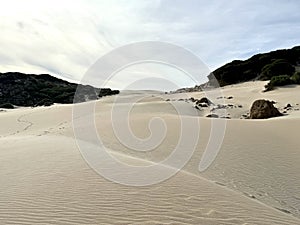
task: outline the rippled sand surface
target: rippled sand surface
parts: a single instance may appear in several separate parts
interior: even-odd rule
[[[172,177],[160,183],[144,187],[127,186],[109,181],[91,169],[80,153],[74,137],[72,118],[72,105],[57,105],[46,108],[8,110],[0,114],[0,224],[206,224],[210,225],[217,224],[299,224],[300,194],[299,172],[300,156],[297,133],[300,123],[298,112],[293,112],[287,117],[262,121],[254,121],[234,119],[228,120],[223,144],[215,161],[205,172],[200,173],[198,167],[210,134],[211,120],[199,117],[199,113],[189,103],[175,102],[184,109],[185,116],[200,124],[199,142],[191,159],[182,170]],[[133,108],[129,121],[133,132],[142,139],[149,135],[148,121],[154,116],[163,118],[168,128],[165,140],[153,151],[145,153],[136,153],[124,146],[114,134],[111,124],[110,112],[114,96],[97,101],[95,121],[99,136],[115,157],[124,162],[137,165],[150,164],[162,160],[171,152],[179,137],[179,119],[171,104],[151,94]],[[271,97],[280,104],[286,104],[285,94],[289,91],[299,92],[299,90],[284,89],[273,92]],[[243,86],[235,86],[223,92],[239,97]],[[263,85],[259,82],[246,90],[250,92]],[[297,104],[297,97],[291,97],[291,103]],[[247,100],[236,97],[237,104]],[[127,93],[123,98],[130,100],[131,96]]]

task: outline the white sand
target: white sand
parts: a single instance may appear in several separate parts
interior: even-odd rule
[[[56,105],[49,107],[9,110],[0,114],[0,224],[209,224],[300,224],[300,151],[298,139],[298,131],[300,123],[300,115],[296,105],[299,101],[300,87],[283,88],[272,92],[261,93],[264,82],[252,82],[223,88],[224,96],[234,96],[226,102],[232,104],[241,104],[243,108],[234,108],[228,112],[232,118],[238,118],[248,111],[253,100],[261,98],[277,101],[277,106],[281,108],[290,102],[294,107],[288,116],[263,121],[232,119],[227,121],[226,133],[222,147],[216,159],[206,172],[200,173],[197,168],[209,137],[212,120],[198,116],[208,113],[196,111],[190,103],[176,101],[172,102],[182,109],[184,117],[192,119],[201,126],[200,141],[193,156],[184,169],[173,177],[161,183],[144,187],[134,187],[117,184],[102,177],[89,167],[81,155],[76,144],[72,124],[72,105]],[[134,107],[130,115],[130,124],[134,133],[141,138],[147,137],[150,133],[148,126],[149,121],[153,116],[163,118],[168,128],[165,140],[153,151],[144,153],[132,151],[120,143],[113,133],[110,110],[115,97],[107,97],[97,102],[95,118],[98,132],[107,147],[114,150],[114,156],[120,160],[133,165],[143,165],[147,162],[157,162],[167,157],[177,143],[179,137],[180,121],[171,103],[163,100],[168,98],[177,99],[182,98],[182,94],[156,96],[156,93],[136,92],[135,96],[147,96]],[[120,96],[129,103],[133,95],[129,92]],[[200,98],[204,93],[189,93],[188,95]],[[124,103],[118,110],[121,116]]]

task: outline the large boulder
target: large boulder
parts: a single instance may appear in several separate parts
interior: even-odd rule
[[[277,117],[282,115],[278,110],[275,106],[274,108],[273,102],[272,102],[268,100],[261,99],[259,100],[254,101],[250,110],[250,119],[265,119],[273,117]]]

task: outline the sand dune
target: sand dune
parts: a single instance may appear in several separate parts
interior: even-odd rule
[[[0,224],[209,224],[300,224],[300,176],[300,156],[297,132],[300,124],[300,115],[296,104],[300,103],[297,97],[300,93],[300,87],[283,88],[269,93],[261,93],[264,82],[253,82],[223,88],[223,96],[234,96],[226,101],[244,106],[228,111],[233,118],[238,118],[248,110],[253,100],[263,97],[278,102],[277,107],[284,107],[288,102],[295,106],[287,116],[262,121],[233,119],[227,121],[223,145],[215,161],[205,172],[200,173],[198,167],[209,138],[213,120],[201,117],[207,113],[196,110],[191,103],[180,101],[164,101],[168,98],[175,99],[184,98],[182,94],[167,95],[154,92],[123,93],[118,98],[123,99],[119,103],[115,117],[111,118],[111,111],[116,97],[107,97],[96,102],[95,113],[95,122],[98,134],[113,156],[127,164],[138,165],[152,164],[166,158],[172,151],[176,145],[180,136],[180,119],[175,108],[180,108],[183,117],[188,119],[200,126],[199,142],[191,159],[179,173],[163,182],[149,186],[141,187],[126,186],[109,181],[95,172],[86,162],[81,155],[74,137],[72,118],[73,105],[56,105],[49,107],[10,110],[0,113]],[[154,116],[163,119],[168,130],[163,141],[152,152],[137,152],[127,147],[115,136],[111,120],[117,125],[122,123],[121,119],[127,105],[134,97],[141,98],[130,112],[129,123],[134,134],[140,138],[146,138],[152,133],[148,123]],[[188,93],[189,96],[200,98],[204,93]],[[87,126],[83,121],[80,125],[83,131]]]

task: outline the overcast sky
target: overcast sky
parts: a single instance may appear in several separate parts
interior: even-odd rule
[[[12,0],[1,2],[0,13],[0,44],[0,72],[13,71],[39,73],[48,73],[74,80],[79,81],[91,65],[97,61],[103,55],[118,47],[131,43],[142,41],[162,41],[182,46],[197,55],[207,66],[211,70],[235,59],[245,59],[254,54],[282,48],[289,48],[300,44],[300,0],[294,0],[170,0],[79,0],[75,1],[61,0],[44,1],[38,0]],[[116,80],[110,84],[119,89],[126,79],[140,73],[147,77],[147,72],[152,76],[155,71],[147,71],[147,67],[135,66],[129,68]],[[156,73],[163,71],[167,74],[166,70],[157,69]],[[192,84],[187,81],[184,85]]]

